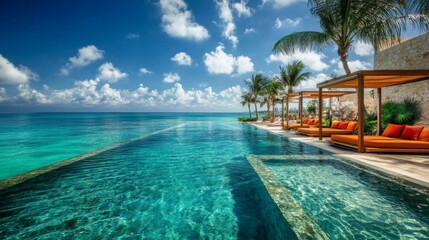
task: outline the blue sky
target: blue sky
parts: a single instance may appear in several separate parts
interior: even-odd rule
[[[40,1],[2,0],[0,6],[0,112],[59,111],[246,111],[240,105],[240,95],[246,88],[243,81],[256,73],[262,73],[270,77],[277,75],[279,67],[295,60],[302,60],[312,74],[311,79],[298,88],[313,89],[316,83],[328,79],[332,74],[339,75],[343,73],[334,47],[328,48],[323,51],[298,52],[292,55],[274,55],[271,50],[275,42],[283,36],[298,31],[319,30],[317,19],[310,14],[305,0],[161,0],[114,1],[62,1],[50,0]],[[373,64],[373,50],[368,44],[356,42],[350,54],[349,62],[352,70],[371,69]],[[419,33],[408,33],[407,37],[413,37]]]

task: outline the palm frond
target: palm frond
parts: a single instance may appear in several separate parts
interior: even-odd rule
[[[280,52],[288,54],[294,53],[298,49],[304,50],[313,49],[321,49],[326,46],[330,42],[330,38],[327,34],[320,32],[312,32],[309,31],[305,32],[296,32],[285,36],[275,43],[273,48],[273,52],[280,53]]]

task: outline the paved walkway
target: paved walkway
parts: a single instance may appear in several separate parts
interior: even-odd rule
[[[324,138],[324,140],[320,141],[315,137],[309,137],[297,134],[291,131],[282,130],[280,126],[276,127],[259,124],[251,124],[259,128],[264,129],[273,133],[282,135],[287,137],[331,152],[336,156],[349,159],[359,163],[362,165],[378,170],[429,188],[429,155],[399,154],[364,153],[359,153],[331,146],[326,140],[330,138]]]

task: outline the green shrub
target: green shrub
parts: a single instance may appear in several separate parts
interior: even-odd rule
[[[389,101],[383,104],[382,109],[382,128],[384,129],[389,123],[413,125],[421,119],[422,115],[422,109],[419,101],[407,97],[404,101],[400,102]]]
[[[238,121],[244,122],[253,121],[257,121],[257,118],[256,117],[252,118],[246,117],[240,117],[239,116]]]
[[[264,121],[267,121],[271,119],[271,114],[269,113],[265,113],[262,118]]]

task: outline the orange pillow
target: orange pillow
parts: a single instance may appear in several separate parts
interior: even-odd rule
[[[413,140],[417,140],[420,134],[423,129],[423,127],[421,126],[410,126],[406,125],[400,137],[402,139]]]
[[[338,128],[339,129],[346,129],[349,123],[350,122],[340,122]]]
[[[331,127],[331,128],[336,129],[337,129],[340,123],[339,121],[333,121]]]
[[[355,130],[358,124],[358,122],[351,121],[353,122],[349,122],[349,124],[347,126],[346,130]]]
[[[395,124],[388,124],[383,133],[382,132],[382,136],[387,137],[388,137],[390,132],[392,129],[394,125]]]
[[[319,124],[319,120],[317,119],[315,119],[312,125],[318,125]]]
[[[308,125],[312,125],[314,121],[314,119],[310,119],[307,123]]]
[[[311,120],[309,119],[305,119],[303,124],[309,124],[307,123]]]
[[[391,130],[388,135],[388,137],[395,138],[399,138],[399,137],[401,134],[405,126],[406,125],[399,125],[393,124],[393,126]]]
[[[418,138],[419,141],[429,141],[429,128],[423,128],[423,129]]]

